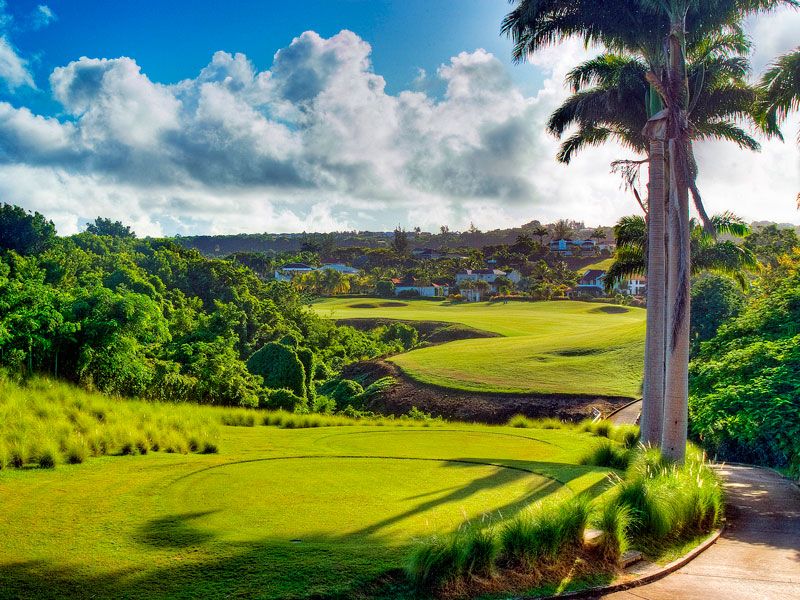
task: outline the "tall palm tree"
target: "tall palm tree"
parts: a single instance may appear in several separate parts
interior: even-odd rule
[[[665,360],[650,361],[646,372],[645,413],[651,412],[647,405],[647,388],[659,388],[658,379],[663,379],[664,410],[654,407],[653,414],[663,414],[664,428],[660,442],[666,455],[678,461],[684,460],[688,399],[690,230],[688,220],[688,205],[690,189],[699,213],[707,228],[711,229],[695,182],[697,169],[693,156],[688,117],[694,99],[689,84],[687,50],[693,42],[717,32],[727,33],[739,31],[743,16],[783,5],[800,5],[800,0],[603,0],[514,0],[516,5],[503,21],[502,30],[515,40],[514,58],[523,62],[529,54],[570,37],[578,37],[588,44],[601,43],[611,52],[631,53],[641,57],[648,66],[647,80],[650,85],[647,114],[650,119],[644,135],[650,142],[650,251],[648,255],[648,268],[651,278],[648,296],[648,329],[646,357],[659,352],[661,337],[668,337]],[[668,216],[670,230],[669,247],[666,246],[666,220]],[[661,292],[668,281],[666,296]]]
[[[560,137],[572,126],[577,130],[562,144],[557,160],[567,163],[583,148],[613,139],[640,155],[645,155],[651,164],[651,195],[664,181],[663,143],[649,141],[645,134],[652,91],[646,75],[651,71],[643,58],[631,54],[605,53],[578,66],[569,73],[567,80],[574,93],[551,115],[547,130]],[[750,66],[744,55],[749,49],[747,38],[737,29],[694,41],[689,50],[689,83],[696,93],[689,116],[691,139],[717,138],[729,140],[743,148],[758,150],[760,144],[737,124],[745,120],[753,124],[760,122],[754,110],[757,91],[745,80]],[[645,364],[644,407],[641,423],[642,439],[647,443],[660,443],[663,422],[664,368],[666,346],[665,251],[662,244],[654,245],[649,272],[655,274],[648,289],[648,315]],[[648,221],[653,239],[664,239],[665,211],[663,204],[656,204]],[[646,215],[651,210],[634,185],[641,162],[624,161],[629,185]],[[660,192],[653,196],[664,197]]]

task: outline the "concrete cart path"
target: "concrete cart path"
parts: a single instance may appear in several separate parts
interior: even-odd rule
[[[722,536],[716,543],[689,564],[663,579],[644,586],[603,596],[615,600],[800,600],[800,490],[792,483],[772,471],[755,467],[724,465],[716,468],[724,479],[728,500],[728,524]]]
[[[621,409],[609,417],[609,420],[616,425],[633,424],[637,422],[642,406],[642,401],[639,400]]]

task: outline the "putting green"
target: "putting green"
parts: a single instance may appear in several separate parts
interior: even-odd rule
[[[606,470],[574,464],[595,443],[589,435],[557,430],[520,430],[504,427],[449,424],[425,428],[366,426],[293,430],[223,427],[220,455],[180,455],[157,453],[132,457],[107,457],[53,470],[0,471],[0,519],[5,537],[0,547],[0,597],[128,597],[139,598],[246,597],[281,598],[302,597],[310,593],[344,593],[403,565],[412,541],[429,534],[454,530],[467,520],[486,522],[509,518],[534,500],[586,491],[595,496],[606,487]]]
[[[322,316],[335,319],[356,319],[373,318],[458,323],[499,334],[504,337],[461,340],[409,352],[391,358],[407,375],[421,382],[464,391],[527,394],[587,395],[636,397],[639,393],[643,368],[645,310],[604,304],[578,302],[490,303],[456,304],[418,300],[388,302],[377,299],[330,299],[313,304],[313,309]]]

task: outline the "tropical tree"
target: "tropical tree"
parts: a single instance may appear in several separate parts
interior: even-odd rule
[[[548,236],[549,232],[547,228],[541,225],[537,225],[531,230],[531,234],[535,237],[539,238],[539,245],[544,247],[544,238]]]
[[[760,85],[762,93],[762,104],[763,116],[768,126],[778,127],[786,118],[790,112],[800,110],[800,46],[792,52],[780,56],[762,77]],[[798,142],[800,145],[800,133],[798,133]]]
[[[556,222],[552,227],[552,233],[553,239],[557,240],[561,240],[563,239],[568,240],[572,238],[573,232],[573,228],[571,223],[568,220],[562,219]]]
[[[643,406],[643,438],[646,442],[659,443],[668,457],[682,462],[685,451],[688,394],[690,233],[688,207],[690,190],[704,226],[711,231],[696,184],[697,167],[693,157],[688,114],[697,95],[690,92],[687,50],[693,40],[700,40],[716,32],[725,34],[740,30],[741,19],[746,15],[784,5],[799,5],[798,0],[613,0],[601,2],[594,0],[517,0],[515,8],[505,18],[502,29],[515,41],[514,57],[522,62],[531,53],[570,37],[578,37],[588,44],[600,43],[612,52],[632,53],[643,58],[648,67],[647,126],[644,133],[649,145],[649,206],[650,250],[648,254],[649,283],[645,383],[645,402]],[[665,245],[667,218],[670,227],[669,248]],[[664,398],[663,410],[653,399]]]
[[[691,260],[692,276],[704,272],[711,272],[727,276],[734,280],[742,290],[746,290],[749,285],[747,274],[758,269],[759,263],[754,253],[745,244],[738,244],[729,239],[721,240],[717,236],[723,235],[742,239],[749,235],[751,229],[742,219],[731,213],[728,212],[710,217],[715,235],[709,234],[702,224],[693,218],[690,222],[691,230]],[[611,291],[625,280],[638,275],[648,275],[648,228],[644,217],[637,215],[622,217],[615,227],[615,236],[618,250],[614,261],[608,270],[604,281],[607,290]]]

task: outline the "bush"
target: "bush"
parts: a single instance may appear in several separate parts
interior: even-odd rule
[[[256,417],[253,412],[241,410],[243,411],[232,412],[228,412],[221,415],[221,420],[222,424],[227,426],[248,427],[253,427],[256,423]]]
[[[308,403],[306,399],[294,394],[291,390],[285,389],[278,389],[269,391],[269,407],[276,410],[282,410],[301,413],[308,412]]]
[[[341,407],[350,406],[356,406],[360,407],[361,404],[360,399],[364,393],[364,388],[356,381],[348,379],[341,379],[331,390],[329,395],[336,401],[337,405]]]
[[[409,350],[417,345],[419,336],[418,331],[413,327],[404,323],[393,322],[385,330],[382,337],[383,341],[387,342],[391,342],[396,340],[400,342],[405,350]]]
[[[81,439],[72,439],[65,450],[65,461],[69,464],[79,464],[84,462],[88,455],[88,449],[86,443]]]
[[[250,356],[247,362],[247,367],[250,372],[263,378],[264,386],[271,389],[288,389],[298,397],[305,398],[307,394],[305,369],[296,351],[288,346],[274,342],[265,345],[259,350]]]
[[[318,395],[313,399],[312,412],[323,414],[331,414],[335,412],[336,408],[336,403],[334,399],[324,395]]]
[[[620,447],[616,444],[607,440],[605,440],[597,445],[585,456],[580,459],[579,464],[611,468],[621,470],[627,469],[631,460],[631,455],[630,451]]]

